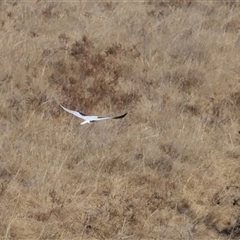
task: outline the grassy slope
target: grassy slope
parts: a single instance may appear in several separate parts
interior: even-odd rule
[[[239,55],[240,50],[239,23],[240,11],[236,4],[204,3],[181,4],[105,3],[16,3],[0,3],[1,70],[0,75],[0,150],[0,237],[16,239],[104,239],[108,238],[121,239],[204,239],[239,238],[240,218],[239,130],[240,106]],[[62,103],[67,107],[98,115],[129,113],[125,119],[80,126],[78,120],[59,109],[58,103]]]

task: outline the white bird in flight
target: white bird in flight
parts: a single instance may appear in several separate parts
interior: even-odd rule
[[[89,116],[83,113],[71,110],[64,107],[60,104],[60,105],[63,109],[69,113],[70,113],[84,120],[81,124],[82,125],[84,124],[93,122],[103,120],[116,119],[120,119],[126,116],[128,114],[126,113],[124,114],[119,116],[113,117],[105,117],[93,116]]]

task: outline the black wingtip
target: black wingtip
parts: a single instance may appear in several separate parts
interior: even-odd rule
[[[125,114],[112,118],[115,119],[119,119],[124,118],[127,114],[126,112]]]

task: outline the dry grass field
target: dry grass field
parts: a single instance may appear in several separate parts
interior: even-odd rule
[[[0,1],[0,65],[0,239],[168,239],[175,240],[220,239],[240,239],[240,3],[234,2],[142,2],[128,3],[112,2],[71,2],[17,1]],[[116,115],[129,112],[124,119],[80,125],[81,120],[63,111],[58,104],[93,115]]]

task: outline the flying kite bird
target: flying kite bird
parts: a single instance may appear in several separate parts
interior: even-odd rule
[[[113,117],[105,117],[93,116],[89,116],[81,112],[74,111],[66,108],[64,107],[60,104],[60,105],[63,109],[69,113],[70,113],[84,120],[81,124],[82,125],[84,124],[93,122],[102,120],[119,119],[123,118],[128,114],[126,113],[124,114],[119,116]]]

